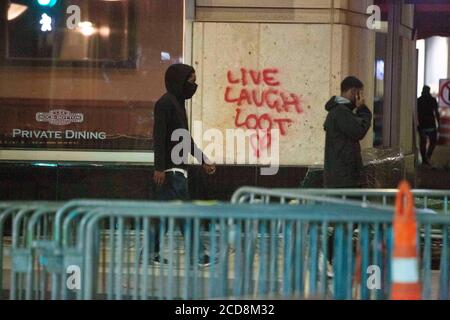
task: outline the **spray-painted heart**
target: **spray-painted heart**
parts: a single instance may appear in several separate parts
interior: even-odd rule
[[[258,159],[261,155],[261,151],[269,148],[271,144],[271,135],[269,131],[265,130],[257,130],[256,133],[252,134],[250,137],[250,143],[253,149],[254,153],[254,154]]]

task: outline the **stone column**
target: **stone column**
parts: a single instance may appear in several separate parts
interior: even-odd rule
[[[323,164],[325,134],[323,124],[327,114],[324,106],[331,96],[340,94],[340,82],[348,75],[355,75],[364,82],[367,103],[371,109],[373,105],[375,45],[375,32],[366,26],[369,15],[365,12],[372,1],[348,0],[247,0],[243,6],[242,1],[224,0],[197,0],[193,42],[193,63],[197,70],[197,75],[200,85],[199,92],[193,102],[193,120],[202,120],[203,129],[218,128],[225,138],[225,129],[252,128],[259,119],[261,126],[283,127],[280,138],[280,160],[282,165],[310,166]],[[372,128],[362,143],[363,147],[373,147],[373,133]],[[274,101],[283,101],[283,95],[292,104],[277,108]],[[256,147],[267,148],[267,141],[261,141]],[[292,102],[295,97],[299,97],[299,103]],[[269,93],[264,101],[264,92]],[[235,152],[227,156],[232,159]]]

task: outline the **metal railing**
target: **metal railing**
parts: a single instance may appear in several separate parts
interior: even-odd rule
[[[303,189],[299,188],[293,189],[268,189],[252,187],[242,187],[233,193],[231,203],[271,203],[276,202],[285,203],[294,202],[305,199],[304,196],[329,197],[345,200],[350,200],[360,201],[373,204],[389,205],[393,205],[398,189]],[[426,190],[416,189],[411,191],[414,195],[416,208],[423,209],[431,209],[439,213],[449,214],[449,204],[450,190]]]
[[[46,239],[51,240],[53,233],[53,218],[57,208],[61,204],[54,202],[35,201],[21,202],[16,201],[0,203],[0,296],[4,296],[6,291],[15,293],[14,286],[25,282],[24,278],[18,275],[22,272],[26,272],[28,277],[32,277],[34,273],[29,271],[36,268],[36,274],[43,275],[43,272],[39,265],[33,265],[33,259],[29,258],[33,256],[31,239],[29,237],[30,220],[35,220],[35,229],[33,230],[36,239]],[[28,282],[38,281],[42,284],[42,279],[38,277],[37,279],[30,278]],[[7,275],[4,271],[8,271]]]
[[[230,204],[200,205],[184,203],[169,203],[122,201],[71,201],[64,204],[0,204],[0,232],[6,219],[12,220],[11,260],[11,282],[8,288],[10,299],[198,299],[281,296],[287,298],[360,299],[388,299],[390,292],[390,272],[393,207],[365,202],[337,199],[289,191],[280,198],[280,190],[271,190],[262,197],[254,193],[253,198],[262,204]],[[449,299],[448,231],[450,216],[431,214],[432,210],[418,210],[419,235],[423,297],[427,299]],[[154,260],[156,236],[160,242],[160,263]],[[212,263],[205,267],[204,252],[208,255]],[[440,265],[432,266],[436,255]],[[372,287],[367,285],[369,279],[374,281]],[[4,248],[3,233],[2,237],[0,249]],[[4,254],[0,254],[4,270]]]
[[[272,295],[307,297],[351,298],[349,288],[354,290],[351,268],[345,264],[354,260],[353,249],[348,251],[348,242],[342,241],[345,233],[337,233],[334,254],[335,275],[332,282],[327,276],[328,246],[329,241],[328,226],[333,222],[338,230],[344,230],[356,223],[361,225],[363,239],[370,238],[369,229],[377,224],[382,231],[388,228],[392,215],[389,209],[364,208],[364,213],[356,213],[350,219],[348,212],[358,207],[346,205],[314,205],[287,209],[283,206],[231,205],[220,204],[213,207],[184,206],[161,204],[150,210],[146,209],[130,211],[110,208],[95,210],[84,222],[85,235],[84,263],[86,275],[82,282],[84,288],[81,298],[90,299],[105,293],[108,299],[140,298],[147,299],[202,299],[250,296],[254,297]],[[108,262],[109,278],[106,285],[106,292],[102,292],[97,282],[99,270],[98,266],[96,240],[102,223],[112,218],[118,227],[110,230],[110,241],[104,244],[106,251],[115,252],[115,258]],[[161,251],[168,262],[167,266],[160,265],[156,266],[147,264],[152,246],[151,227],[160,227],[160,234],[168,233],[166,243],[161,235]],[[205,246],[211,258],[218,261],[206,269],[200,269],[196,262],[201,256],[201,241]],[[135,250],[133,262],[124,253],[123,249],[130,241],[135,248],[142,246],[143,257],[142,269],[137,262],[138,256]],[[176,241],[174,232],[177,221],[183,221],[184,241]],[[285,233],[280,235],[274,227],[281,221],[286,223]],[[361,284],[362,297],[366,295],[365,274],[361,274]],[[136,228],[134,234],[126,231],[131,222],[142,229]],[[234,224],[238,226],[237,230],[229,230],[228,219],[233,219]],[[229,242],[234,244],[235,252],[229,252]],[[369,250],[369,243],[363,243],[363,250]],[[353,232],[345,239],[353,241]],[[206,224],[206,230],[202,231],[202,224]],[[130,262],[134,271],[130,273]]]

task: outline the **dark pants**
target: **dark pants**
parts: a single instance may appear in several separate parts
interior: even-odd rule
[[[182,173],[176,172],[167,172],[165,181],[163,185],[157,189],[157,196],[158,200],[163,201],[176,201],[174,200],[188,201],[189,199],[188,184],[187,180]],[[160,248],[160,227],[159,224],[156,228],[154,236],[154,252],[159,254]],[[185,222],[179,223],[181,231],[184,235]]]
[[[166,172],[166,178],[165,182],[162,186],[158,188],[157,192],[157,196],[160,201],[175,201],[173,200],[189,201],[188,182],[184,175],[178,172]]]
[[[189,201],[190,199],[188,188],[188,181],[182,173],[176,172],[167,172],[165,182],[162,186],[158,188],[157,193],[158,199],[161,201],[173,201],[177,200],[184,201]],[[157,226],[155,232],[154,238],[155,240],[154,253],[159,253],[160,249],[160,226]],[[184,237],[184,230],[185,232],[186,220],[181,220],[177,222],[177,224]],[[200,254],[206,250],[200,238],[199,245]],[[192,242],[190,245],[192,246]],[[167,229],[167,222],[166,227]]]
[[[328,261],[331,265],[333,261],[334,249],[335,232],[334,227],[335,226],[333,223],[329,226],[333,227],[333,229],[329,235],[328,238],[328,242],[327,246],[328,252]],[[355,201],[362,201],[361,197],[355,197],[349,196],[345,199]],[[352,227],[353,233],[354,233],[358,226],[357,224],[353,224],[353,229]],[[345,228],[344,233],[344,239],[348,232],[347,228]],[[361,187],[363,186],[359,186],[357,187],[353,187],[353,189],[363,188]]]
[[[419,129],[420,139],[420,150],[423,162],[426,163],[431,159],[432,155],[437,143],[437,130],[435,129],[421,129],[420,131]],[[427,147],[428,141],[429,139],[429,145],[427,149]]]

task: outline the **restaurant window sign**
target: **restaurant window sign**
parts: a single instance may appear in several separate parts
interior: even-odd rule
[[[184,10],[182,0],[105,1],[75,0],[71,1],[55,0],[16,0],[0,5],[1,20],[0,29],[0,149],[116,151],[134,151],[139,152],[152,150],[153,108],[155,102],[164,92],[164,72],[170,64],[182,61]]]

